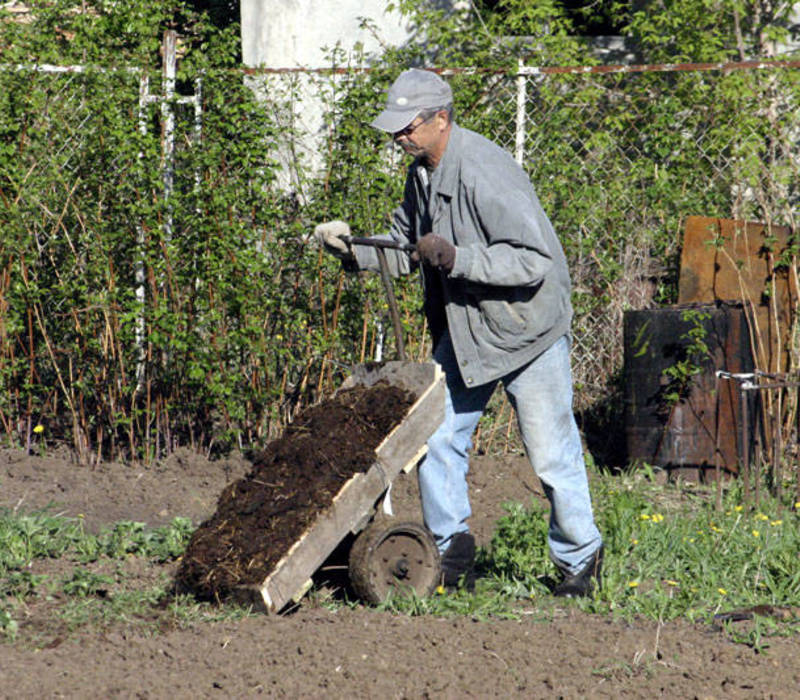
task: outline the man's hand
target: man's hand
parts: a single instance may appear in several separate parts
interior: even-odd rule
[[[351,233],[350,228],[346,222],[336,220],[322,223],[316,226],[314,230],[314,236],[327,252],[343,260],[349,260],[353,258],[353,253],[351,245],[345,239],[349,237]]]
[[[456,254],[456,248],[444,238],[433,233],[429,233],[421,237],[417,242],[417,246],[415,255],[417,259],[433,267],[444,270],[449,273],[454,266]]]

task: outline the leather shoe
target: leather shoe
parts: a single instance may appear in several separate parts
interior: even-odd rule
[[[573,575],[565,574],[563,580],[555,587],[553,594],[558,597],[566,597],[570,598],[587,596],[600,587],[604,547],[601,545],[582,569]]]
[[[474,565],[476,549],[474,536],[467,532],[458,532],[451,537],[449,546],[441,556],[442,584],[446,587],[456,587],[462,585],[471,591],[474,586],[475,575],[474,570]]]

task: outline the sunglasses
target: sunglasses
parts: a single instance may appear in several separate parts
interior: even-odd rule
[[[401,136],[409,136],[415,132],[419,127],[431,121],[438,113],[438,111],[431,113],[421,121],[416,124],[410,124],[403,129],[393,133],[394,138]]]

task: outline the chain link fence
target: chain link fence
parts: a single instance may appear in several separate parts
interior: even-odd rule
[[[715,64],[558,68],[520,67],[516,72],[441,70],[455,85],[457,121],[489,137],[512,153],[528,172],[565,246],[573,278],[575,312],[573,362],[580,410],[604,400],[622,364],[622,312],[672,301],[677,297],[678,258],[685,219],[692,215],[739,219],[795,227],[800,195],[800,62]],[[330,152],[331,130],[338,128],[335,115],[325,124],[319,87],[322,83],[334,95],[336,75],[296,71],[266,74],[274,92],[292,83],[302,132],[295,132],[286,153],[305,152],[305,165],[322,163],[314,154]],[[386,153],[387,171],[399,177],[399,162]],[[364,118],[382,103],[382,95],[375,92],[373,105],[364,105]]]
[[[308,245],[308,231],[321,218],[351,218],[367,233],[380,232],[401,195],[404,165],[398,153],[367,126],[392,76],[385,71],[246,71],[202,76],[167,79],[142,72],[30,66],[0,70],[0,128],[3,247],[0,311],[19,305],[19,313],[0,313],[0,370],[7,393],[0,414],[5,430],[31,444],[34,425],[66,403],[86,449],[106,452],[110,441],[128,440],[135,453],[133,431],[155,431],[153,454],[162,454],[182,442],[209,444],[220,424],[248,440],[262,439],[291,415],[273,406],[312,399],[332,384],[338,365],[371,357],[388,329],[379,284],[347,281]],[[443,70],[455,88],[457,120],[509,149],[528,171],[565,247],[573,277],[575,313],[573,355],[577,409],[585,413],[610,401],[622,362],[622,313],[675,300],[682,225],[690,214],[761,221],[795,228],[800,195],[800,63],[494,70]],[[175,348],[200,327],[222,375],[242,374],[247,417],[216,408],[203,412],[202,430],[170,426],[177,412],[166,396],[186,375],[164,372],[179,354]],[[265,281],[250,292],[263,303],[245,330],[242,299],[218,306],[227,292],[198,250],[231,234],[227,257],[239,261],[255,250],[263,268],[233,275],[226,283]],[[398,288],[412,357],[425,357],[417,286],[403,281]],[[183,362],[203,391],[187,389],[190,404],[211,387],[209,372]],[[191,315],[166,325],[164,306]],[[493,419],[510,422],[510,408],[499,407]],[[47,299],[49,286],[67,290],[57,300]]]

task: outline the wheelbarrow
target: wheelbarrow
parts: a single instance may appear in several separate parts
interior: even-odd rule
[[[366,472],[356,474],[345,483],[333,499],[333,503],[318,515],[261,583],[237,587],[232,594],[236,600],[267,612],[279,612],[300,601],[312,585],[312,577],[336,548],[352,535],[356,535],[349,552],[348,572],[353,589],[365,601],[377,603],[396,593],[410,593],[425,597],[434,591],[441,578],[439,552],[432,535],[422,524],[389,516],[388,493],[394,479],[402,472],[409,472],[425,454],[427,441],[444,418],[444,375],[438,364],[392,361],[379,365],[357,365],[338,391],[359,385],[370,386],[382,380],[413,392],[417,398],[402,420],[376,449],[374,462]]]

